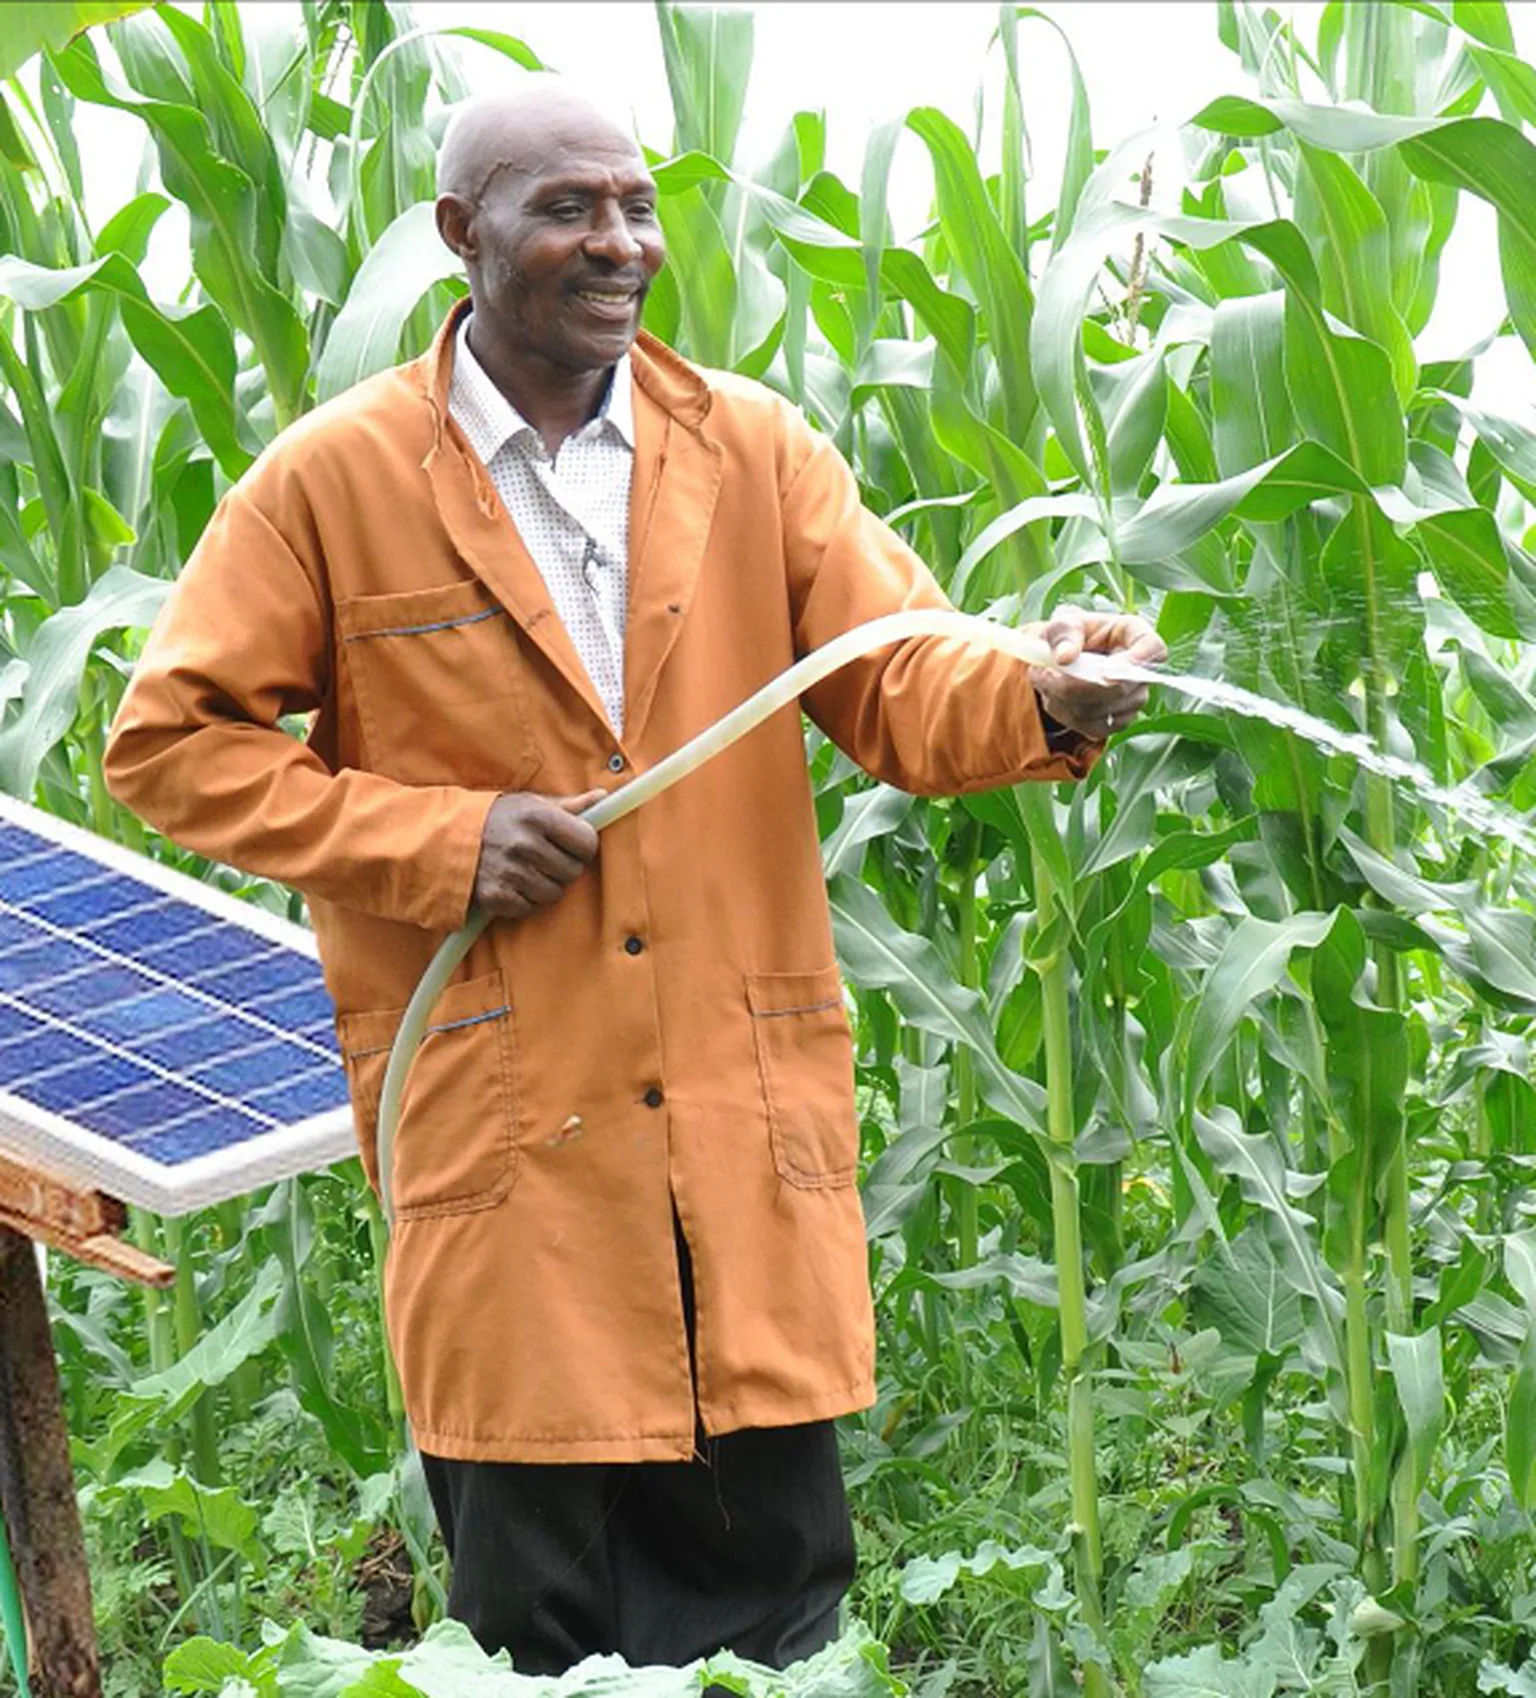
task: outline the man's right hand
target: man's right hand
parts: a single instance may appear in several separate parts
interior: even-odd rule
[[[596,856],[599,836],[592,826],[576,817],[606,794],[598,789],[574,797],[554,797],[525,792],[503,794],[491,806],[483,832],[473,900],[478,909],[497,917],[520,918],[555,902]]]

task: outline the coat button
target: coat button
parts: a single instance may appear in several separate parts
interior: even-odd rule
[[[638,956],[645,947],[642,939],[634,934],[625,939],[623,948],[630,956]]]
[[[654,1085],[645,1092],[643,1100],[646,1106],[654,1109],[660,1107],[664,1099],[663,1092]]]
[[[626,764],[624,756],[620,753],[614,752],[608,759],[607,763],[608,770],[615,773],[622,771]]]

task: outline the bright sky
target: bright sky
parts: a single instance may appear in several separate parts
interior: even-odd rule
[[[987,46],[997,23],[997,5],[973,0],[913,0],[876,6],[837,0],[773,0],[756,7],[756,53],[739,158],[747,164],[771,150],[795,111],[821,108],[828,114],[829,166],[856,187],[869,128],[918,104],[936,104],[970,129],[979,85],[988,91],[988,113],[996,115],[1000,52]],[[1218,94],[1245,86],[1236,60],[1216,39],[1216,6],[1206,0],[1058,0],[1044,7],[1072,40],[1089,90],[1095,143],[1103,149],[1152,126],[1175,126]],[[418,21],[440,27],[473,23],[520,36],[551,66],[574,77],[607,108],[632,115],[641,138],[662,150],[670,142],[670,105],[653,7],[644,0],[417,0]],[[1439,304],[1418,346],[1426,359],[1459,354],[1482,338],[1502,316],[1493,216],[1484,203],[1464,195],[1458,226],[1444,260]],[[1060,39],[1047,24],[1021,23],[1026,102],[1041,204],[1050,204],[1059,178],[1069,103],[1067,60]],[[135,121],[92,111],[85,122],[85,151],[108,207],[132,191]],[[1479,399],[1507,410],[1527,405],[1532,393],[1530,361],[1511,338],[1479,366]],[[908,135],[899,149],[892,193],[898,237],[911,235],[923,222],[930,188],[924,149]],[[488,48],[454,43],[472,86],[521,74]],[[1158,153],[1158,199],[1176,194],[1180,147],[1168,128],[1148,141]],[[1509,8],[1523,57],[1536,60],[1536,4],[1521,0]],[[242,8],[249,22],[275,27],[297,6],[268,0]],[[1307,0],[1285,7],[1308,40],[1314,39],[1319,4]],[[123,147],[91,145],[110,122]],[[983,139],[983,163],[995,164],[995,127]]]

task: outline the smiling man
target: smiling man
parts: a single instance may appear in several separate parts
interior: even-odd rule
[[[653,184],[631,139],[558,83],[463,107],[441,149],[438,227],[467,270],[469,295],[423,358],[372,379],[287,430],[221,504],[153,632],[114,729],[106,767],[114,792],[182,843],[305,892],[337,1009],[363,1158],[372,1180],[378,1088],[401,1009],[438,943],[476,905],[496,917],[441,1000],[411,1076],[393,1160],[397,1224],[385,1276],[390,1337],[454,1569],[451,1609],[524,1672],[559,1672],[594,1650],[676,1664],[722,1647],[780,1667],[826,1644],[852,1571],[853,1545],[831,1423],[876,1395],[850,1040],[833,949],[799,714],[786,712],[598,839],[578,814],[602,790],[651,765],[808,651],[866,619],[945,601],[921,561],[860,503],[855,479],[833,446],[767,387],[692,366],[638,330],[646,290],[664,261]],[[804,711],[871,774],[918,793],[953,793],[1085,773],[1105,735],[1137,714],[1143,690],[1087,685],[954,640],[916,639],[862,658],[806,694]],[[1042,631],[1062,661],[1086,646],[1155,662],[1163,645],[1141,620],[1060,609]],[[280,729],[287,714],[314,715],[306,743]]]

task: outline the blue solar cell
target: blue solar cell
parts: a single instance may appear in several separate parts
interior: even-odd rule
[[[45,1029],[44,1024],[13,1004],[0,1002],[0,1046],[22,1040]]]
[[[306,1073],[315,1066],[315,1059],[309,1051],[279,1038],[242,1052],[224,1057],[191,1070],[188,1075],[199,1083],[224,1095],[238,1097],[270,1087],[276,1082]]]
[[[91,1042],[61,1029],[33,1022],[34,1030],[21,1041],[0,1045],[0,1084],[11,1089],[20,1087],[24,1095],[31,1093],[31,1077],[45,1071],[83,1061],[101,1053]]]
[[[300,1078],[290,1080],[242,1099],[246,1105],[283,1121],[297,1120],[341,1106],[348,1100],[345,1074],[338,1068],[325,1067]]]
[[[46,851],[54,847],[32,833],[12,825],[7,824],[0,827],[0,867],[7,866],[21,860]]]
[[[206,1003],[176,990],[167,988],[127,1001],[83,1013],[78,1023],[92,1033],[120,1043],[134,1042],[150,1034],[167,1033],[175,1028],[198,1024],[205,1020],[211,1011]]]
[[[253,999],[249,1007],[263,1019],[288,1030],[298,1030],[323,1023],[329,1028],[334,1022],[334,1007],[329,994],[324,987],[318,962],[309,962],[312,982]]]
[[[245,1005],[264,995],[295,986],[313,979],[315,965],[292,951],[274,949],[271,954],[246,964],[219,972],[199,975],[194,982],[200,991],[236,1005]]]
[[[68,929],[75,929],[96,920],[120,914],[143,904],[146,898],[145,888],[139,881],[120,876],[107,875],[93,882],[29,899],[25,904],[28,910],[52,924]]]
[[[97,964],[101,958],[63,938],[49,938],[37,945],[0,953],[0,992],[31,992],[38,985]]]
[[[56,1113],[66,1114],[84,1124],[90,1124],[85,1111],[85,1105],[138,1085],[153,1082],[157,1076],[126,1057],[103,1054],[84,1063],[29,1082],[25,1092],[27,1098]]]
[[[35,856],[44,851],[40,858],[29,860],[22,865],[0,863],[0,900],[17,902],[42,893],[58,891],[67,886],[98,880],[104,875],[100,864],[81,855],[59,849],[36,838],[29,838],[28,855]]]
[[[152,1083],[83,1105],[73,1112],[72,1117],[88,1129],[115,1139],[124,1140],[148,1134],[169,1123],[205,1110],[211,1105],[207,1096],[174,1081],[155,1078]]]
[[[61,980],[31,988],[26,993],[27,1002],[57,1016],[72,1019],[87,1011],[140,996],[155,989],[155,981],[127,966],[96,958],[89,966]]]
[[[166,1127],[131,1140],[128,1146],[148,1158],[174,1166],[245,1142],[272,1129],[253,1117],[231,1107],[214,1106]]]
[[[152,947],[182,938],[216,924],[210,915],[188,903],[167,900],[151,907],[91,925],[85,930],[92,941],[112,950],[139,957]]]
[[[39,934],[35,925],[17,913],[0,911],[0,951],[28,945],[38,941]]]
[[[231,924],[223,924],[145,951],[140,958],[142,964],[179,979],[189,979],[195,975],[261,955],[274,948],[270,941],[253,933],[244,931]]]
[[[236,1015],[226,1014],[210,1006],[204,1008],[203,1016],[191,1025],[178,1025],[134,1043],[135,1053],[156,1064],[177,1071],[191,1069],[204,1062],[248,1047],[270,1037],[270,1033]]]

